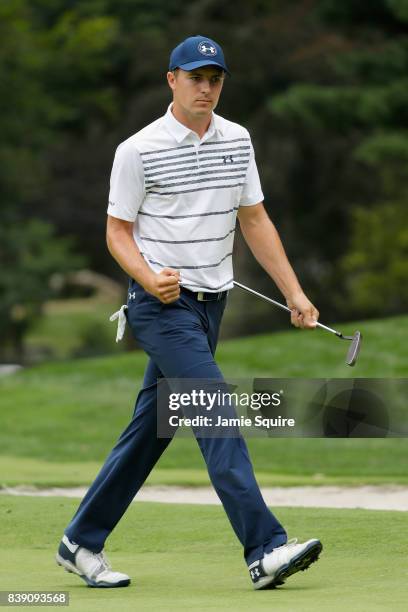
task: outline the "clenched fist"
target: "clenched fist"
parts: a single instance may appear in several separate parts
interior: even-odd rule
[[[148,284],[145,289],[165,304],[167,304],[175,301],[179,298],[180,292],[179,279],[180,281],[180,275],[179,271],[169,268],[165,268],[159,273],[155,273]]]

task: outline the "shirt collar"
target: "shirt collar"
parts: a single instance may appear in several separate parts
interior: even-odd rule
[[[179,144],[181,142],[190,134],[195,134],[195,133],[176,119],[173,114],[171,109],[172,109],[173,102],[170,104],[164,117],[166,127]],[[210,124],[204,138],[207,140],[213,136],[216,131],[223,135],[223,128],[221,124],[221,117],[212,112],[212,116]]]

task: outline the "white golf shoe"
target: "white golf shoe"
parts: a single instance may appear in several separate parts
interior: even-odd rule
[[[318,539],[312,539],[300,544],[297,543],[296,537],[283,545],[274,549],[269,553],[265,554],[263,558],[251,564],[248,568],[253,584],[255,590],[275,588],[277,586],[283,584],[286,578],[299,571],[306,570],[313,562],[317,561],[319,555],[323,547],[321,543]]]
[[[106,588],[123,587],[130,585],[130,578],[125,574],[113,571],[103,551],[95,553],[71,541],[64,535],[60,544],[56,557],[57,564],[65,568],[66,571],[77,574],[91,587],[102,587]]]

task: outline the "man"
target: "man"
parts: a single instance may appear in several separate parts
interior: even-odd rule
[[[131,422],[122,434],[67,528],[57,554],[57,562],[68,570],[78,574],[92,587],[127,586],[131,580],[127,575],[113,572],[102,550],[106,539],[116,525],[169,442],[170,438],[158,438],[156,400],[158,379],[169,378],[222,380],[222,375],[214,359],[219,327],[226,302],[227,292],[233,285],[231,256],[237,215],[245,239],[254,255],[279,287],[292,311],[291,320],[296,327],[314,328],[319,314],[304,294],[288,261],[276,230],[262,204],[263,197],[249,133],[241,126],[224,119],[214,113],[228,71],[221,48],[214,40],[194,35],[183,42],[172,51],[167,79],[173,94],[173,101],[165,115],[122,143],[117,150],[112,170],[107,223],[107,244],[112,255],[130,278],[126,316],[133,333],[150,358]],[[313,539],[301,544],[287,540],[286,531],[265,504],[255,479],[243,437],[196,437],[211,479],[242,547],[255,589],[272,588],[297,571],[305,569],[317,558],[322,548],[320,541]]]

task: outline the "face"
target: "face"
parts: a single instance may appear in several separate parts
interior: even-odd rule
[[[212,111],[216,108],[223,84],[224,76],[224,72],[215,66],[208,65],[191,71],[185,71],[179,68],[174,72],[168,72],[167,77],[169,85],[173,92],[174,104],[183,112],[188,115],[198,118],[210,115]]]

